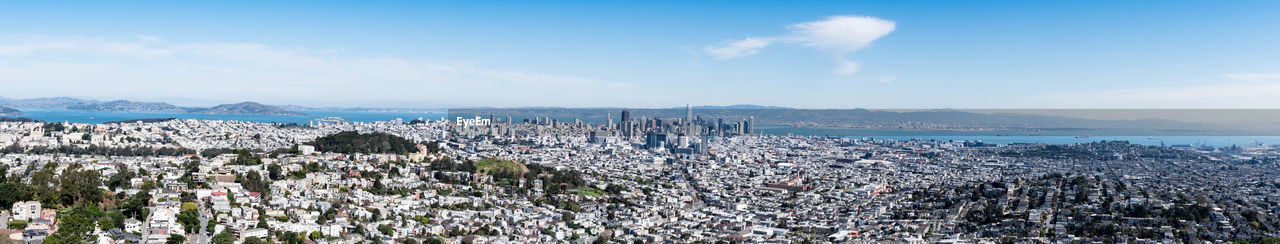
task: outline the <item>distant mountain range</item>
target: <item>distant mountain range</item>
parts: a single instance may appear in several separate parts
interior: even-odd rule
[[[116,100],[101,103],[81,104],[67,106],[66,109],[72,110],[85,111],[122,112],[188,112],[188,110],[177,106],[166,103],[154,102],[136,102],[124,100]]]
[[[96,100],[89,100],[66,97],[54,97],[50,98],[41,98],[19,99],[14,99],[0,98],[0,105],[9,107],[26,108],[65,108],[71,106],[98,103]]]
[[[665,108],[639,108],[617,107],[569,107],[547,106],[531,106],[509,107],[478,106],[476,107],[461,107],[452,109],[458,109],[471,110],[475,109],[498,110],[648,110],[677,109],[682,111],[687,108],[684,106]],[[710,105],[692,106],[692,109],[796,109],[787,107],[743,104],[722,106]]]
[[[183,107],[161,102],[140,102],[124,100],[116,100],[104,102],[64,97],[55,97],[53,98],[11,99],[0,99],[0,105],[6,106],[0,109],[2,115],[13,115],[21,111],[7,107],[50,109],[64,109],[82,111],[121,112],[156,112],[179,113],[220,114],[249,115],[306,115],[302,113],[254,102],[244,102],[232,104],[223,104],[208,108],[192,107]]]
[[[283,109],[296,111],[303,110],[323,110],[332,111],[355,112],[388,113],[445,113],[447,109],[414,108],[377,108],[355,107],[310,107],[290,104],[292,105],[282,105],[276,106]]]
[[[196,109],[188,109],[188,112],[192,113],[211,114],[227,114],[250,115],[305,115],[305,114],[269,105],[265,105],[254,102],[243,102],[239,103],[218,105],[207,109],[194,108]]]
[[[768,106],[745,104],[736,104],[738,105],[718,106],[693,106],[692,109],[791,109],[793,108],[774,106]],[[675,107],[671,109],[684,109],[687,107]]]
[[[23,114],[19,110],[12,108],[1,106],[0,107],[0,115],[19,115]]]
[[[254,102],[245,102],[233,104],[223,104],[208,108],[194,107],[183,107],[163,102],[143,102],[124,100],[115,100],[103,102],[97,100],[61,97],[15,99],[0,97],[0,106],[16,108],[47,109],[63,109],[83,111],[122,112],[162,112],[185,113],[218,114],[263,115],[305,115],[296,111],[316,110],[355,112],[392,113],[444,113],[448,109],[400,108],[333,107],[310,107],[295,105],[266,105]]]

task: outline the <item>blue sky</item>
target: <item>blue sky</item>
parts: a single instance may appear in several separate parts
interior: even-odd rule
[[[671,107],[688,103],[713,105],[754,104],[809,108],[1278,108],[1280,102],[1280,54],[1280,1],[661,1],[625,2],[581,1],[526,1],[386,2],[369,1],[356,3],[312,2],[148,2],[10,3],[0,10],[0,83],[6,87],[0,96],[14,98],[57,96],[165,101],[187,106],[248,100],[279,104],[412,107],[482,106]]]

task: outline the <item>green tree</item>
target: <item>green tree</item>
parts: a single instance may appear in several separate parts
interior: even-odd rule
[[[58,202],[56,200],[58,196],[57,185],[58,181],[56,181],[54,176],[57,165],[50,163],[44,165],[41,169],[36,171],[31,174],[29,182],[31,187],[32,198],[46,204]]]
[[[268,175],[271,180],[282,180],[283,176],[282,173],[282,169],[280,165],[276,164],[273,163],[268,166]]]
[[[116,227],[113,221],[108,217],[104,216],[105,217],[101,217],[98,221],[98,225],[99,229],[104,230],[108,230],[116,228]]]
[[[151,196],[147,191],[140,191],[126,201],[124,203],[121,207],[121,212],[126,216],[140,220],[147,218],[145,211],[146,207],[149,203]]]
[[[100,171],[84,169],[80,164],[71,164],[73,165],[63,170],[62,176],[60,177],[61,183],[60,185],[64,204],[77,206],[89,204],[95,205],[103,200],[103,191],[98,188],[102,186]]]
[[[136,177],[136,173],[129,170],[125,165],[121,164],[116,166],[117,173],[111,176],[105,184],[111,189],[114,190],[123,187],[128,187],[130,184],[130,180]]]
[[[199,226],[199,219],[196,211],[189,211],[185,210],[181,211],[177,217],[177,221],[184,226],[185,231],[189,233],[196,231]]]
[[[106,217],[112,222],[112,226],[117,228],[121,228],[125,225],[123,223],[126,218],[119,210],[114,210],[106,213],[105,214]]]
[[[196,203],[192,202],[182,202],[180,206],[180,210],[185,212],[186,211],[191,211],[193,212],[198,210],[198,207]]]
[[[389,236],[393,234],[394,230],[390,226],[386,224],[382,224],[382,225],[377,226],[377,230],[383,234]]]
[[[228,164],[235,165],[259,165],[263,164],[262,159],[254,155],[251,151],[247,150],[232,150],[232,153],[234,153],[238,156]]]
[[[0,183],[0,206],[12,206],[13,203],[21,201],[26,201],[31,200],[31,198],[28,187],[24,184]]]
[[[304,243],[304,241],[297,233],[289,232],[284,232],[279,234],[279,238],[281,242],[289,244],[300,244]]]
[[[254,192],[265,193],[269,192],[270,183],[262,179],[262,175],[258,172],[253,170],[250,170],[241,181],[242,186],[247,190]]]
[[[1280,237],[1265,237],[1260,240],[1260,243],[1265,244],[1280,244]]]
[[[305,144],[316,146],[316,151],[342,153],[383,153],[406,154],[417,151],[416,144],[403,138],[386,133],[376,132],[364,134],[354,131],[346,131],[318,138],[313,141]]]
[[[224,231],[224,232],[218,234],[212,237],[211,242],[215,243],[216,244],[233,244],[235,240],[234,239],[231,235],[231,233],[229,232]]]
[[[166,244],[182,244],[184,243],[186,239],[184,236],[177,234],[170,234],[168,238],[166,240]]]
[[[101,213],[96,207],[78,207],[71,210],[70,213],[59,216],[58,231],[50,235],[45,239],[45,243],[59,244],[66,243],[91,243],[96,242],[96,236],[91,234],[96,226],[96,220],[100,217]]]
[[[244,244],[268,244],[268,243],[262,240],[257,237],[247,237],[244,242]]]
[[[183,163],[183,169],[187,171],[188,173],[191,172],[195,172],[199,171],[199,167],[201,163],[200,159],[196,157],[191,157],[191,158]]]

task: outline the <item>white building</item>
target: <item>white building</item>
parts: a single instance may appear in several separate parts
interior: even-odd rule
[[[138,220],[131,218],[124,220],[124,230],[127,232],[133,232],[142,233],[142,222]]]
[[[303,155],[311,155],[316,152],[315,151],[315,147],[310,145],[298,145],[299,152]]]
[[[37,201],[28,201],[24,202],[15,202],[12,208],[13,220],[29,220],[33,218],[39,218],[42,210],[41,203]]]
[[[264,239],[267,237],[268,233],[269,232],[265,229],[261,228],[254,228],[256,229],[251,229],[243,231],[240,236],[242,240],[241,241],[249,237],[256,237],[260,239]]]

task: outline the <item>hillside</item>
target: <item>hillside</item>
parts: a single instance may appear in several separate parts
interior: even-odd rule
[[[528,169],[522,164],[513,161],[495,158],[487,158],[475,162],[473,165],[477,172],[489,175],[503,174],[520,175],[528,171]]]
[[[70,110],[87,111],[116,112],[160,112],[183,113],[218,114],[247,115],[306,115],[304,114],[272,106],[251,102],[246,102],[220,105],[209,108],[183,108],[171,104],[159,102],[137,102],[125,100],[116,100],[108,102],[71,104],[65,107]]]
[[[1,106],[0,107],[0,115],[18,115],[23,114],[19,110],[7,107]]]
[[[305,114],[293,111],[283,109],[278,107],[252,102],[242,102],[241,103],[217,105],[211,108],[203,109],[192,109],[188,111],[192,113],[211,114],[255,115],[305,115]]]
[[[155,102],[136,102],[125,100],[115,100],[107,102],[88,104],[82,104],[67,106],[68,110],[91,111],[116,112],[185,112],[187,110],[167,103]]]
[[[310,142],[303,144],[315,146],[317,151],[325,152],[344,153],[348,154],[353,153],[382,153],[405,154],[417,152],[416,143],[394,135],[378,132],[363,134],[353,131],[347,131],[317,138]]]

